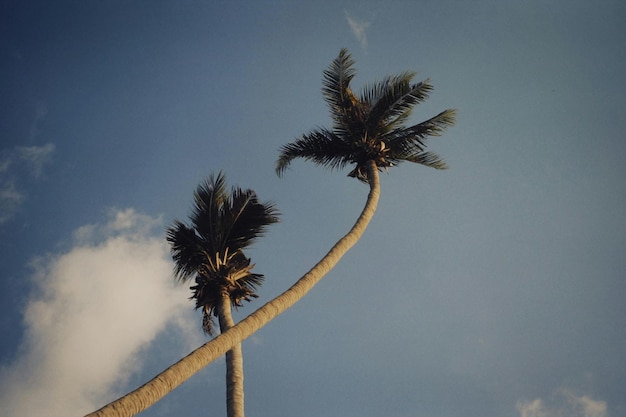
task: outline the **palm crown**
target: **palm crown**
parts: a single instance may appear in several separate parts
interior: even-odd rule
[[[415,73],[407,72],[387,77],[380,82],[365,86],[358,98],[350,88],[350,83],[355,75],[354,62],[346,49],[342,49],[337,57],[323,74],[323,95],[329,107],[333,123],[332,129],[318,128],[292,142],[281,147],[276,169],[280,176],[294,159],[300,157],[331,168],[342,168],[347,165],[355,165],[349,175],[367,183],[367,163],[373,161],[379,169],[391,167],[404,160],[444,170],[446,165],[437,154],[424,151],[427,136],[439,136],[445,128],[454,124],[455,111],[448,109],[425,121],[410,127],[404,126],[414,106],[424,101],[433,88],[428,80],[417,83],[411,83]]]
[[[254,266],[248,257],[244,256],[243,250],[251,245],[256,238],[264,234],[268,225],[278,222],[278,212],[272,203],[260,203],[255,192],[234,187],[228,192],[223,174],[219,173],[216,177],[212,176],[198,187],[194,194],[194,208],[190,217],[190,227],[177,220],[167,231],[167,239],[171,246],[172,257],[175,263],[175,276],[182,281],[186,281],[195,275],[195,285],[191,287],[193,294],[191,298],[196,300],[196,308],[203,308],[203,329],[211,335],[213,331],[213,317],[222,294],[227,293],[234,306],[240,306],[243,300],[250,301],[251,297],[256,298],[256,288],[262,283],[264,275],[250,272]]]

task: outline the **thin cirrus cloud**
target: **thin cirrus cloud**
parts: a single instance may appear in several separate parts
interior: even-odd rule
[[[26,196],[16,188],[15,183],[12,179],[0,179],[0,225],[12,218],[19,208]]]
[[[607,406],[606,402],[593,399],[586,395],[576,395],[568,389],[562,388],[557,393],[552,400],[547,402],[540,398],[535,399],[531,401],[525,401],[517,403],[517,410],[520,417],[561,417],[565,416],[570,417],[607,417]]]
[[[350,28],[352,32],[355,37],[359,42],[364,51],[367,51],[368,44],[366,32],[370,25],[370,22],[364,21],[360,21],[351,16],[346,10],[345,12],[346,19]]]
[[[0,151],[0,224],[9,220],[15,215],[26,198],[26,194],[23,190],[25,181],[30,177],[36,179],[40,178],[46,165],[50,163],[56,147],[52,142],[41,146],[17,146],[11,149]]]
[[[18,356],[14,362],[0,369],[0,402],[7,417],[45,415],[49,417],[79,415],[92,411],[119,394],[120,385],[142,366],[141,357],[152,341],[169,325],[179,326],[189,344],[195,343],[189,319],[191,310],[186,287],[173,285],[172,268],[167,246],[162,236],[154,236],[151,232],[161,221],[129,209],[113,211],[105,224],[83,226],[75,232],[73,245],[67,252],[42,258],[34,262],[33,284],[35,288],[24,309],[24,336]]]
[[[29,169],[30,174],[36,178],[40,177],[43,171],[44,166],[51,161],[52,155],[55,149],[55,144],[49,143],[42,146],[18,147],[15,148],[15,152],[19,161],[27,165]]]
[[[24,190],[26,181],[31,178],[38,179],[42,176],[45,166],[51,162],[56,147],[52,142],[39,146],[18,146],[8,149],[0,149],[0,225],[11,219],[19,210],[27,195]],[[45,102],[40,101],[35,104],[34,115],[29,127],[27,137],[28,142],[34,142],[40,134],[41,125],[46,119],[48,112]]]

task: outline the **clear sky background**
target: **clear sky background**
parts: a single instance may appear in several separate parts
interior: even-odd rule
[[[164,229],[176,219],[186,220],[196,185],[214,171],[224,170],[229,183],[256,190],[261,199],[275,202],[284,215],[250,253],[266,280],[259,299],[237,311],[238,320],[284,290],[309,269],[355,221],[365,201],[368,187],[346,176],[297,160],[282,179],[273,174],[279,147],[313,128],[331,124],[320,90],[322,72],[345,46],[357,61],[355,87],[404,70],[418,71],[417,80],[430,78],[436,89],[429,100],[414,111],[415,124],[447,108],[458,108],[457,125],[428,143],[451,167],[445,172],[405,163],[381,177],[381,202],[369,230],[342,262],[301,302],[244,342],[247,414],[252,417],[405,417],[626,417],[626,7],[624,1],[506,1],[498,0],[454,1],[19,1],[1,0],[0,11],[0,408],[5,416],[82,416],[136,387],[207,340],[186,285],[175,287]],[[224,363],[219,359],[141,415],[146,417],[225,415]]]

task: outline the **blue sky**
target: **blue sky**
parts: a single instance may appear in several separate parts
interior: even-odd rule
[[[175,219],[186,220],[196,185],[210,174],[224,169],[229,183],[256,190],[261,199],[275,202],[284,216],[249,253],[266,280],[257,300],[237,311],[238,320],[290,286],[353,224],[365,200],[368,188],[344,175],[297,161],[282,179],[273,174],[279,147],[311,129],[331,124],[321,93],[321,73],[344,46],[356,59],[355,87],[404,70],[417,71],[417,79],[430,78],[436,90],[413,114],[416,123],[450,107],[458,109],[457,125],[428,143],[451,167],[444,172],[404,163],[383,176],[380,207],[364,238],[304,300],[244,342],[247,413],[252,416],[353,416],[616,417],[626,415],[626,281],[626,170],[624,136],[626,132],[626,7],[621,1],[412,1],[260,2],[140,1],[43,2],[2,0],[0,4],[0,276],[0,403],[9,416],[81,416],[139,385],[205,341],[186,286],[175,286],[164,230]],[[224,364],[219,359],[141,415],[224,415]]]

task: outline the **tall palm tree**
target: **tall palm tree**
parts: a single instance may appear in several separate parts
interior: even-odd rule
[[[403,127],[409,116],[413,106],[425,100],[432,88],[428,81],[412,84],[413,73],[402,73],[365,88],[359,98],[350,90],[350,83],[355,74],[352,59],[347,50],[343,49],[324,73],[323,82],[323,95],[329,105],[333,122],[333,129],[318,129],[281,148],[276,168],[278,174],[283,174],[294,158],[303,158],[331,168],[342,168],[348,165],[354,165],[349,175],[369,184],[369,192],[364,208],[353,227],[342,237],[320,261],[291,287],[228,330],[194,351],[139,388],[88,416],[131,416],[147,408],[236,344],[248,337],[297,302],[333,268],[344,254],[360,239],[375,212],[380,194],[379,169],[386,169],[403,161],[413,162],[439,169],[446,168],[445,164],[436,154],[424,152],[426,137],[440,135],[443,130],[454,123],[454,110],[447,110],[419,124],[409,127]]]
[[[233,187],[231,191],[227,189],[224,175],[220,173],[197,187],[194,194],[195,206],[190,216],[191,226],[177,220],[167,231],[167,239],[171,245],[172,258],[175,262],[175,277],[184,283],[194,277],[196,283],[191,288],[197,309],[201,309],[203,313],[202,327],[207,334],[214,335],[213,315],[218,318],[220,332],[224,332],[234,326],[231,306],[241,306],[242,302],[257,298],[256,289],[263,281],[264,275],[250,272],[254,266],[242,251],[266,231],[267,226],[278,221],[278,212],[272,204],[259,202],[254,191]],[[241,343],[236,343],[226,354],[227,376],[227,417],[244,417],[243,362]]]
[[[322,93],[329,107],[333,123],[332,129],[319,128],[282,147],[276,168],[277,174],[281,175],[295,158],[304,158],[320,165],[332,168],[342,168],[347,165],[355,166],[348,175],[371,185],[371,179],[381,169],[387,169],[403,161],[408,161],[439,169],[445,169],[446,165],[436,154],[424,151],[427,136],[439,136],[443,130],[454,123],[454,110],[446,110],[423,122],[409,127],[404,126],[414,106],[424,101],[433,88],[428,80],[416,83],[411,83],[415,73],[403,72],[397,75],[387,77],[380,82],[366,86],[358,97],[352,91],[350,83],[355,75],[354,62],[346,49],[342,49],[339,55],[324,73]]]

